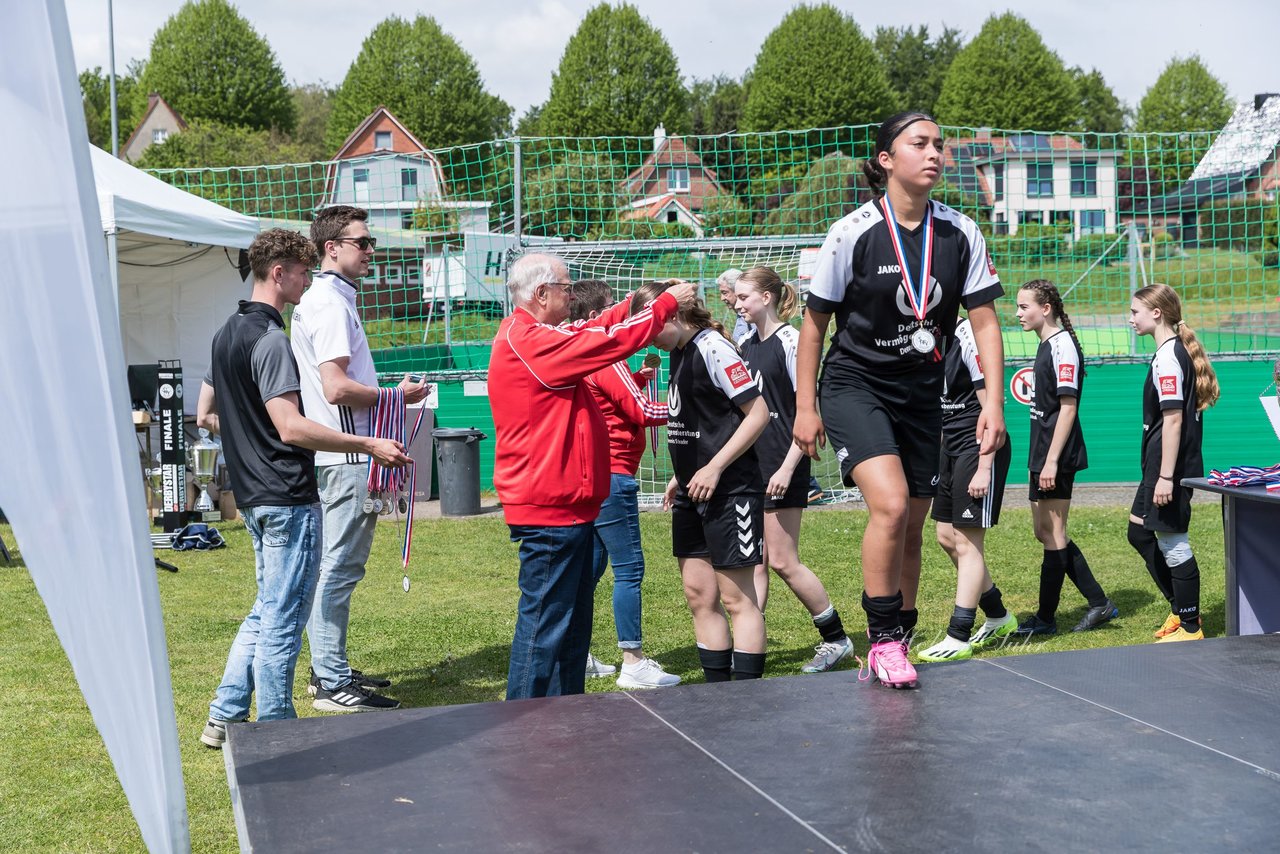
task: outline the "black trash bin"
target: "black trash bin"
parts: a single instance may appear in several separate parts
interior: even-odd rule
[[[441,515],[446,516],[467,516],[479,514],[481,509],[480,496],[480,477],[479,442],[488,437],[481,431],[474,428],[438,428],[431,431],[436,443],[437,478],[439,486]]]

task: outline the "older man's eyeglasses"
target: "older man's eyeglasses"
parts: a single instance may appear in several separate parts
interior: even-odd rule
[[[361,236],[359,237],[343,237],[335,238],[333,242],[350,242],[356,245],[359,250],[363,251],[367,251],[371,249],[376,249],[377,239],[371,236]]]
[[[563,289],[567,292],[571,288],[574,283],[572,282],[548,282],[544,284],[548,287],[558,287]]]

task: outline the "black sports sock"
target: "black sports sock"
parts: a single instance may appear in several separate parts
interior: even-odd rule
[[[976,608],[963,608],[957,605],[954,609],[947,631],[947,635],[959,641],[968,643],[976,617]]]
[[[910,609],[902,608],[900,611],[900,624],[903,630],[904,636],[911,636],[918,622],[919,614],[918,609],[914,608]]]
[[[1093,575],[1087,561],[1082,553],[1073,541],[1069,541],[1066,550],[1070,562],[1068,566],[1067,574],[1079,591],[1086,599],[1091,608],[1105,605],[1108,597]]]
[[[1174,594],[1175,610],[1183,626],[1193,633],[1200,622],[1199,607],[1200,575],[1196,558],[1193,556],[1186,561],[1170,568]]]
[[[1162,594],[1172,607],[1174,602],[1174,592],[1170,570],[1159,548],[1155,534],[1140,524],[1130,521],[1128,525],[1127,537],[1130,544],[1142,557],[1152,579]]]
[[[1039,590],[1039,606],[1037,614],[1042,621],[1054,622],[1063,584],[1069,564],[1069,557],[1066,549],[1058,550],[1045,549],[1043,554]]]
[[[862,606],[867,616],[868,626],[868,635],[872,643],[884,641],[901,641],[904,636],[901,625],[902,597],[900,592],[891,596],[869,597],[864,590],[862,597]]]
[[[1000,619],[1006,616],[1008,612],[1003,603],[1001,592],[997,586],[993,583],[990,589],[980,596],[979,606],[986,617],[990,619]]]
[[[836,643],[847,637],[845,630],[838,612],[833,608],[830,616],[821,622],[815,617],[814,623],[824,642]]]
[[[732,680],[737,681],[762,678],[766,657],[766,653],[749,653],[737,650],[732,650]]]
[[[698,647],[698,656],[704,671],[705,681],[709,683],[726,682],[731,680],[731,672],[733,657],[733,649],[711,650]]]

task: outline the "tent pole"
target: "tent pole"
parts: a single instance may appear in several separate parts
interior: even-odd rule
[[[109,80],[110,102],[110,117],[111,151],[112,155],[118,157],[118,118],[117,85],[115,67],[114,38],[114,30],[112,0],[107,1],[108,22]],[[112,245],[111,240],[108,247]]]
[[[115,314],[118,321],[120,313],[120,304],[118,258],[118,228],[112,227],[106,234],[106,244],[111,283],[111,292],[115,305]]]

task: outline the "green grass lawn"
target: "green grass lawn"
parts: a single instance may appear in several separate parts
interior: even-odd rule
[[[367,576],[354,595],[350,648],[355,666],[394,679],[392,694],[409,707],[501,700],[517,599],[515,549],[500,518],[487,516],[463,520],[418,522],[410,594],[402,592],[396,526],[381,525]],[[6,605],[0,631],[8,689],[0,703],[0,804],[0,849],[19,851],[142,851],[142,843],[115,774],[42,603],[25,568],[0,564],[0,595]],[[196,851],[235,852],[237,842],[221,754],[203,747],[197,737],[235,632],[254,595],[251,547],[242,526],[222,525],[229,547],[215,552],[170,554],[182,572],[158,574],[166,625],[193,845]],[[1070,530],[1123,615],[1119,621],[1089,634],[1063,634],[985,656],[1147,643],[1168,610],[1125,538],[1127,508],[1082,508],[1073,511]],[[675,562],[669,555],[669,516],[650,512],[641,516],[649,569],[644,585],[645,650],[688,682],[702,681]],[[855,549],[866,522],[865,510],[827,510],[805,514],[801,556],[823,579],[862,655],[866,647]],[[1007,511],[988,539],[989,562],[1007,604],[1021,616],[1034,608],[1041,551],[1031,534],[1028,510]],[[766,677],[793,675],[810,658],[818,636],[802,607],[775,577],[767,612],[769,647]],[[1224,621],[1222,528],[1216,505],[1197,507],[1191,534],[1202,570],[1206,634],[1221,635]],[[933,544],[931,523],[926,533],[919,636],[928,641],[944,631],[952,606],[955,576],[944,554]],[[593,651],[604,660],[618,664],[607,583],[598,592]],[[1058,621],[1065,630],[1081,616],[1085,604],[1068,583]],[[294,696],[301,716],[314,716],[305,692],[306,647]],[[611,679],[591,680],[588,691],[618,690]],[[854,691],[852,672],[808,677],[842,680]],[[9,527],[0,525],[6,543],[15,543]]]

